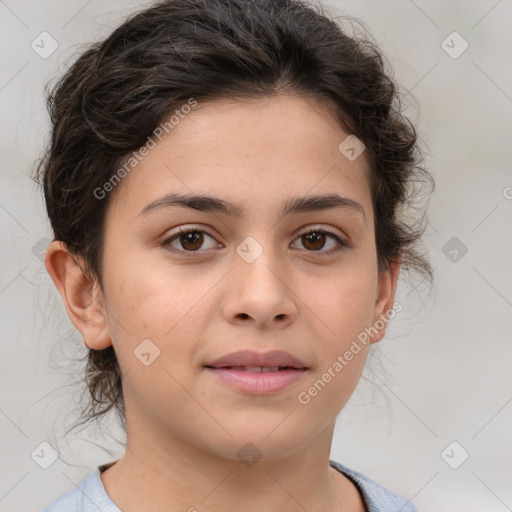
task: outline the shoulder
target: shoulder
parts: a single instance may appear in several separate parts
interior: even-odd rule
[[[81,484],[61,496],[41,511],[44,512],[96,512],[100,510],[103,512],[121,512],[119,508],[111,501],[104,488],[100,478],[100,472],[99,468],[94,468]]]
[[[417,508],[407,499],[392,492],[368,477],[359,472],[346,467],[335,461],[330,460],[331,466],[343,473],[347,478],[351,479],[360,491],[364,499],[367,508],[367,512],[418,512]]]

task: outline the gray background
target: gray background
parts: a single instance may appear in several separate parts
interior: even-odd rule
[[[511,325],[512,315],[512,173],[510,163],[512,104],[511,1],[350,0],[331,3],[338,13],[362,18],[390,60],[404,92],[408,112],[428,148],[426,161],[438,184],[430,204],[430,222],[425,239],[435,271],[435,288],[430,297],[424,283],[400,281],[397,299],[407,306],[394,320],[351,400],[338,419],[331,457],[365,474],[410,499],[423,511],[506,511],[512,508],[512,346]],[[51,236],[40,194],[28,175],[47,138],[49,122],[43,101],[43,85],[62,71],[81,45],[109,33],[123,17],[145,3],[108,0],[72,1],[0,0],[1,65],[0,70],[1,145],[0,204],[0,304],[1,310],[0,341],[0,511],[37,511],[83,480],[92,467],[121,456],[121,433],[112,422],[106,426],[111,437],[103,438],[92,428],[63,435],[72,422],[80,396],[73,380],[80,376],[80,364],[68,362],[86,353],[42,262],[42,251]],[[55,52],[43,59],[30,45],[45,30],[59,43]],[[459,56],[463,41],[448,35],[456,30],[470,46]],[[46,441],[60,456],[51,465],[51,451]],[[461,461],[465,450],[470,456],[457,468]]]

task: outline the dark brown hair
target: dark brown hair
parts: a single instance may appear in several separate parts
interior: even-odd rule
[[[397,86],[386,69],[387,62],[370,35],[350,34],[320,4],[312,5],[300,0],[167,0],[131,16],[106,39],[91,45],[46,95],[52,125],[51,140],[46,152],[36,166],[35,180],[42,185],[48,214],[56,240],[64,241],[70,251],[81,258],[89,275],[102,284],[103,223],[109,196],[99,200],[93,192],[108,181],[126,158],[144,145],[155,128],[175,110],[192,98],[202,101],[226,98],[253,99],[287,92],[311,96],[327,106],[346,132],[357,136],[366,146],[366,154],[371,167],[371,189],[374,212],[378,267],[381,272],[391,263],[401,261],[402,269],[415,270],[433,283],[432,267],[421,250],[421,237],[426,227],[424,213],[419,220],[403,214],[418,209],[416,184],[434,181],[422,166],[416,132],[412,124],[403,116]],[[121,374],[113,346],[89,351],[85,379],[90,397],[84,419],[93,419],[114,408],[126,430]]]

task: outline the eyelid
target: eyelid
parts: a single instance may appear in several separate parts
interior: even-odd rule
[[[340,229],[320,224],[307,225],[307,228],[300,228],[294,236],[301,236],[305,234],[309,234],[310,232],[321,231],[334,235],[338,237],[348,244],[347,236],[343,233]],[[305,229],[305,231],[302,230]]]

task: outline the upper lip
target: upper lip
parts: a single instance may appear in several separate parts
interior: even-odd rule
[[[301,360],[285,351],[275,350],[265,352],[261,352],[250,350],[242,350],[225,355],[218,359],[204,366],[218,368],[234,366],[240,367],[245,366],[276,367],[283,367],[306,368],[306,366]]]

